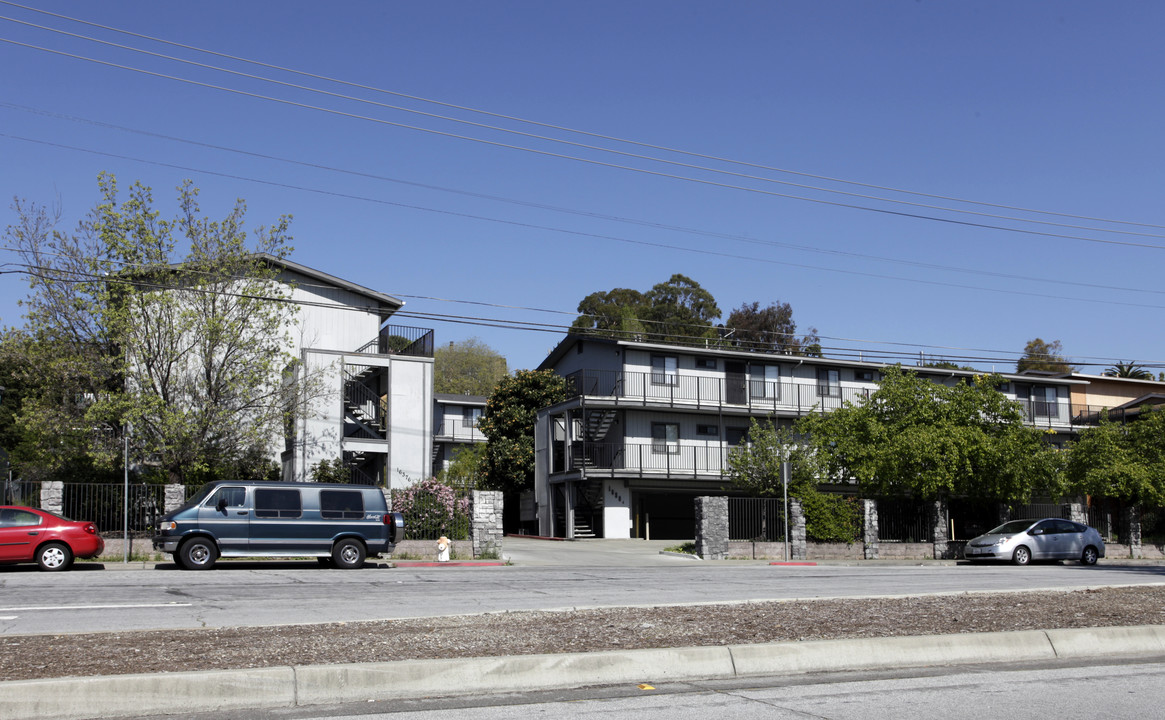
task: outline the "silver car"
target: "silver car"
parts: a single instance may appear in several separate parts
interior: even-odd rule
[[[1085,565],[1092,565],[1105,556],[1105,544],[1097,531],[1089,526],[1067,520],[1054,518],[1009,521],[969,541],[964,550],[964,556],[968,561],[991,560],[1008,560],[1017,565],[1025,565],[1034,560],[1078,560]]]

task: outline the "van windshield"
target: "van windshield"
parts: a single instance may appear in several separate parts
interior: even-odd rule
[[[189,499],[179,508],[175,512],[197,506],[203,502],[218,486],[211,484],[206,484],[192,497]]]

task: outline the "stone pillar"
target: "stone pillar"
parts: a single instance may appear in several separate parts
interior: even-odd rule
[[[698,556],[706,560],[722,560],[727,558],[728,552],[729,530],[728,497],[696,497],[695,502],[695,523],[696,527],[695,552]]]
[[[1087,518],[1085,508],[1082,502],[1065,503],[1062,509],[1062,515],[1071,521],[1083,524],[1087,524]]]
[[[168,513],[181,507],[186,501],[186,490],[184,485],[178,484],[166,484],[164,487],[164,512]]]
[[[879,529],[878,522],[877,501],[870,499],[862,499],[863,517],[863,546],[865,559],[879,559]]]
[[[951,556],[949,530],[949,514],[946,499],[938,499],[933,502],[931,508],[931,517],[933,548],[933,558],[938,559],[947,559]]]
[[[1135,505],[1131,505],[1124,508],[1121,515],[1122,538],[1129,547],[1130,557],[1136,559],[1143,558],[1141,538],[1140,507]]]
[[[64,515],[63,500],[63,489],[64,485],[63,481],[42,481],[41,485],[40,500],[40,508],[47,511],[60,515]]]
[[[807,560],[807,539],[805,517],[800,500],[795,498],[789,498],[790,526],[790,560]]]
[[[502,551],[504,495],[501,491],[485,491],[476,490],[472,492],[470,513],[471,517],[470,532],[473,554],[474,558],[489,557],[500,559]]]

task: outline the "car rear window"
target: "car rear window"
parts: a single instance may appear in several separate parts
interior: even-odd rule
[[[321,490],[320,495],[320,510],[322,518],[339,519],[363,519],[364,513],[363,494],[359,491],[333,490]]]
[[[302,516],[302,504],[299,490],[289,489],[280,489],[260,488],[255,490],[255,516],[261,518],[297,518]]]

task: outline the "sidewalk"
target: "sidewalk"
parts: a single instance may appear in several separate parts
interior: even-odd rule
[[[740,678],[744,677],[988,663],[1136,657],[1165,657],[1165,626],[1144,626],[777,643],[771,644],[654,649],[570,654],[497,657],[339,665],[289,666],[227,671],[89,677],[0,683],[0,716],[8,720],[69,720],[141,716],[153,714],[283,708],[409,698],[531,691],[607,685]]]

